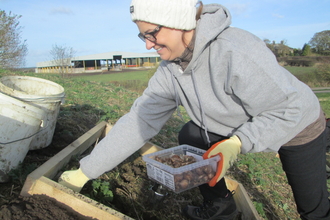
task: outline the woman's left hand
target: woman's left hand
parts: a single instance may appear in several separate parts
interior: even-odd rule
[[[216,174],[211,180],[209,183],[209,186],[213,187],[219,180],[223,178],[226,172],[234,162],[237,158],[237,155],[240,153],[241,149],[241,142],[238,136],[234,135],[228,139],[218,142],[213,145],[212,145],[210,149],[204,153],[203,157],[204,159],[208,159],[217,155],[221,156],[220,157],[220,161],[218,163]]]

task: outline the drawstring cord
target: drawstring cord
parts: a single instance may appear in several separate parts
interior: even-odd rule
[[[208,144],[208,147],[210,147],[210,143],[211,143],[208,133],[207,123],[205,119],[205,113],[203,107],[203,106],[199,93],[196,83],[195,75],[194,74],[194,70],[192,70],[192,75],[191,73],[193,85],[194,87],[199,105],[200,105],[202,126],[204,126],[204,129]],[[175,94],[175,98],[177,109],[177,115],[184,121],[183,117],[180,111],[179,104],[179,99],[175,82],[175,77],[173,73],[172,72],[171,77],[173,86]]]
[[[192,79],[192,80],[195,92],[196,92],[197,99],[199,103],[201,112],[202,125],[204,125],[204,129],[208,144],[208,147],[210,147],[210,141],[208,133],[207,124],[206,120],[205,119],[205,113],[203,107],[202,101],[200,97],[198,88],[196,82],[195,76],[194,74],[194,70],[192,70],[192,75],[191,73]]]
[[[177,110],[177,116],[178,116],[180,117],[183,122],[184,120],[179,107],[179,100],[177,90],[177,88],[174,82],[175,81],[173,73],[171,74],[172,82],[175,94],[175,98]]]

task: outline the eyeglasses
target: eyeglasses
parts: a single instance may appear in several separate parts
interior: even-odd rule
[[[151,41],[151,42],[155,43],[157,40],[155,35],[159,32],[162,27],[163,26],[158,26],[152,31],[144,34],[140,33],[139,32],[138,36],[141,40],[145,42],[147,40]]]

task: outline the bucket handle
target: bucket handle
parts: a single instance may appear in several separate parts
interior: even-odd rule
[[[22,97],[14,97],[17,98],[26,102],[35,102],[33,101],[42,102],[51,102],[49,101],[57,102],[61,102],[61,104],[64,104],[65,100],[64,97],[56,97],[58,96],[50,97],[37,97],[33,98],[29,97],[24,97],[20,96]]]
[[[0,144],[4,145],[9,144],[15,143],[16,142],[28,139],[32,137],[45,130],[48,126],[47,124],[45,127],[43,125],[44,121],[42,119],[41,122],[40,127],[43,127],[43,128],[39,130],[35,133],[27,137],[26,137],[12,141],[8,142],[0,142]]]

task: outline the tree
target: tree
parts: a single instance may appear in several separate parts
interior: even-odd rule
[[[293,50],[293,56],[300,56],[302,52],[302,51],[299,47],[298,49],[296,48],[294,49]]]
[[[309,56],[311,53],[311,48],[309,44],[304,44],[304,46],[303,46],[301,55],[304,56]]]
[[[290,51],[292,50],[287,46],[287,44],[286,40],[283,40],[278,44],[274,41],[271,42],[269,39],[265,39],[263,40],[269,49],[273,52],[276,57],[282,57],[290,55],[292,55],[293,51],[294,50]]]
[[[274,53],[274,50],[275,42],[271,42],[269,39],[265,39],[263,40],[267,47]]]
[[[275,47],[276,55],[279,57],[283,57],[292,55],[293,51],[292,49],[292,52],[290,48],[287,44],[287,41],[286,40],[282,40],[278,45],[277,43]]]
[[[72,47],[60,46],[56,44],[54,45],[53,45],[51,50],[50,53],[52,57],[53,61],[53,65],[57,67],[59,71],[59,73],[63,75],[63,74],[68,73],[68,70],[71,69],[72,65],[71,66],[71,61],[74,56],[76,52],[74,51]]]
[[[319,32],[315,34],[314,34],[313,38],[309,41],[309,43],[314,52],[320,54],[325,55],[329,55],[330,53],[330,30],[324,30],[326,31]]]
[[[0,10],[0,68],[12,68],[17,67],[24,66],[25,62],[25,58],[27,54],[27,49],[26,40],[21,40],[22,27],[20,26],[18,20],[22,17],[19,15],[15,15],[10,12],[7,14],[4,10]]]

